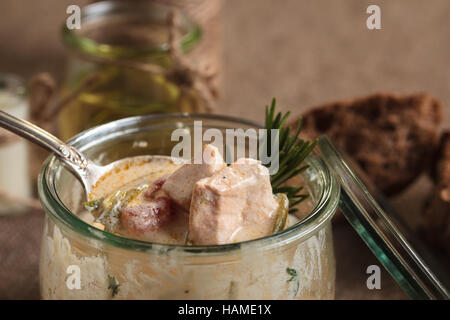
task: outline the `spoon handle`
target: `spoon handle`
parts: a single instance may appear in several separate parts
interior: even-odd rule
[[[0,126],[34,143],[39,145],[49,151],[53,152],[71,168],[78,173],[86,169],[88,162],[84,156],[74,148],[66,144],[48,132],[41,128],[25,120],[17,118],[5,112],[0,110]]]

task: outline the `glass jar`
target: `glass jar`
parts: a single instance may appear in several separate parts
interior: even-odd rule
[[[60,113],[58,122],[59,132],[62,139],[67,139],[84,130],[100,124],[126,117],[154,113],[193,112],[206,112],[206,101],[201,98],[197,89],[190,85],[186,85],[181,77],[170,77],[156,70],[166,71],[174,66],[173,56],[169,53],[169,25],[166,17],[173,7],[147,1],[101,1],[81,8],[81,29],[68,30],[67,26],[63,26],[63,42],[71,53],[60,97],[72,97],[71,101]],[[177,43],[181,47],[182,55],[196,68],[210,50],[201,46],[202,32],[200,27],[178,9],[176,28],[179,35]],[[210,55],[216,55],[215,51],[211,51]]]
[[[207,246],[193,246],[158,244],[129,239],[94,228],[77,217],[84,196],[79,182],[53,157],[49,158],[44,165],[38,180],[39,196],[46,213],[45,226],[42,242],[40,268],[41,296],[45,299],[284,299],[333,299],[335,289],[335,262],[332,236],[331,219],[337,209],[340,189],[334,177],[319,156],[311,155],[306,159],[310,167],[303,174],[302,179],[310,194],[311,207],[306,217],[280,233],[255,240],[232,244]],[[172,148],[177,142],[170,141],[173,129],[182,128],[193,131],[194,120],[201,120],[203,129],[216,128],[223,131],[227,128],[236,129],[261,128],[255,123],[225,116],[175,114],[171,115],[153,115],[123,119],[88,130],[71,139],[70,143],[96,162],[104,164],[129,156],[155,154],[170,155]]]

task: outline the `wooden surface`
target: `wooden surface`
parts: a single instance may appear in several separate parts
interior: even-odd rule
[[[379,91],[411,92],[428,91],[442,101],[445,107],[444,127],[450,127],[450,45],[448,41],[450,30],[450,0],[425,0],[370,1],[358,0],[337,1],[331,0],[245,0],[226,0],[224,12],[224,44],[225,80],[220,112],[256,120],[263,120],[263,106],[275,96],[283,110],[289,109],[298,114],[314,105],[345,98],[349,98]],[[65,16],[65,8],[74,1],[60,0],[27,1],[1,0],[0,5],[0,40],[2,44],[0,52],[0,72],[16,72],[27,78],[35,72],[49,71],[59,78],[63,75],[65,54],[59,39],[59,28]],[[0,298],[38,298],[38,259],[41,217],[0,218]],[[366,267],[379,263],[347,224],[334,225],[334,234],[337,265],[336,299],[399,299],[407,298],[387,273],[383,271],[381,290],[368,290],[366,286]],[[406,192],[391,202],[413,226],[417,223],[424,198],[429,187],[429,180],[424,176]],[[370,31],[365,27],[366,9],[369,4],[380,4],[382,12],[382,30]],[[1,230],[13,230],[17,227],[14,239]],[[28,258],[25,263],[20,263],[25,254]]]

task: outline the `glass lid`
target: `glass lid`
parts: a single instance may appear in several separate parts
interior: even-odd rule
[[[327,137],[323,136],[319,138],[318,147],[322,157],[332,171],[341,185],[341,193],[339,207],[346,218],[386,269],[408,295],[414,299],[449,299],[448,284],[445,272],[440,271],[440,265],[436,262],[427,249],[407,227],[401,221],[392,208],[361,171],[358,167],[336,149]]]

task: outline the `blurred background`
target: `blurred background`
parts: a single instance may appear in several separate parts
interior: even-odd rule
[[[221,67],[220,97],[214,112],[262,121],[264,116],[263,108],[275,96],[280,109],[298,114],[316,105],[385,91],[403,93],[428,92],[444,104],[444,128],[450,128],[450,42],[450,2],[446,0],[400,0],[394,1],[334,0],[245,0],[225,0],[220,10],[221,22]],[[0,4],[0,72],[15,73],[28,80],[37,73],[48,72],[59,84],[67,73],[68,50],[61,41],[61,27],[67,17],[66,8],[75,1],[57,0],[26,1],[2,0]],[[0,233],[0,298],[39,298],[38,283],[38,263],[42,218],[40,212],[26,216],[1,218],[2,229],[13,231]],[[366,286],[366,268],[377,261],[350,227],[343,223],[334,226],[337,267],[336,299],[405,299],[405,295],[385,271],[382,276],[381,290],[368,290]],[[414,226],[430,185],[428,178],[423,177],[406,191],[392,200],[395,207]],[[366,9],[371,3],[381,6],[382,30],[368,30],[366,26]],[[89,1],[76,1],[81,6]]]

